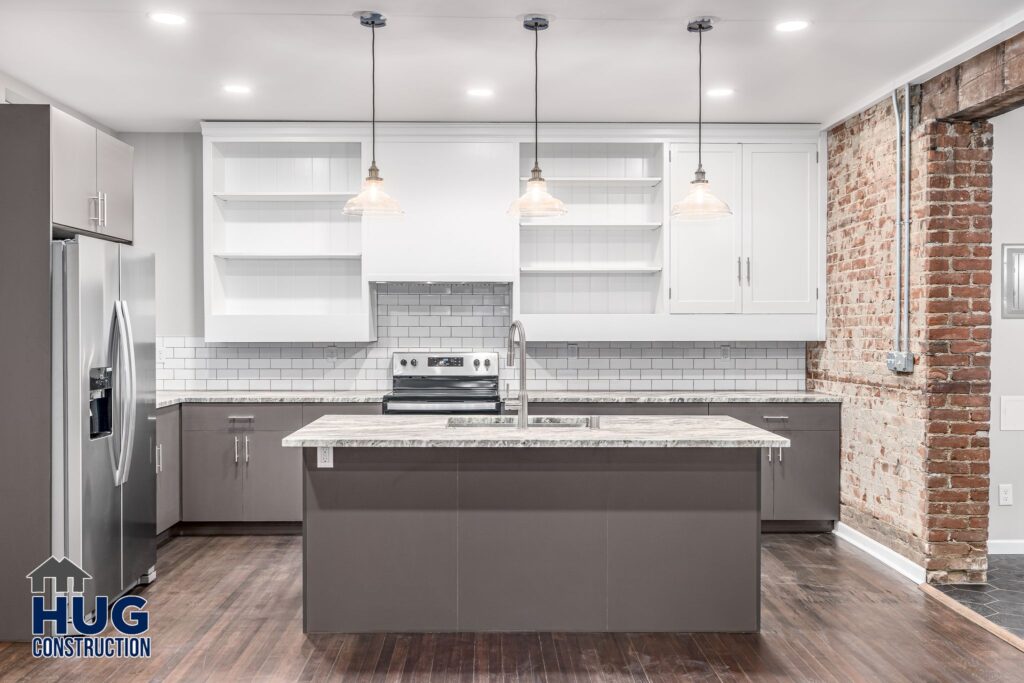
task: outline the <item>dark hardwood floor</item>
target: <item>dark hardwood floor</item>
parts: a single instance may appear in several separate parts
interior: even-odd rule
[[[141,592],[150,602],[153,657],[147,660],[33,660],[27,644],[0,644],[0,680],[157,680],[180,681],[276,680],[441,681],[746,681],[1020,681],[1024,675],[1024,654],[922,594],[916,587],[832,535],[766,535],[762,563],[764,585],[763,632],[756,635],[702,634],[471,634],[303,635],[301,628],[300,538],[290,537],[177,537],[160,550],[157,582]]]

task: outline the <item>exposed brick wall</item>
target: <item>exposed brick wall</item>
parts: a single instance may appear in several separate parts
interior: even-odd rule
[[[992,124],[985,122],[930,122],[924,125],[919,143],[927,152],[926,181],[915,198],[920,231],[925,234],[926,367],[927,376],[928,432],[926,437],[928,504],[926,523],[929,541],[926,565],[932,582],[983,581],[987,563],[986,546],[988,528],[991,310],[990,295],[991,276]]]
[[[925,436],[927,416],[924,370],[920,367],[911,375],[896,375],[885,368],[885,353],[892,348],[895,217],[895,124],[891,105],[885,101],[834,127],[828,134],[828,163],[826,341],[808,346],[808,387],[844,396],[842,452],[841,513],[843,521],[923,566],[927,557]],[[923,269],[919,266],[924,247],[922,232],[913,232],[911,272],[914,294],[911,310],[912,351],[919,359],[924,349]],[[920,177],[920,159],[914,159],[914,178]]]
[[[895,126],[891,104],[883,101],[829,131],[827,250],[827,341],[808,347],[808,387],[844,396],[842,458],[842,520],[926,568],[931,582],[968,582],[985,580],[987,535],[991,240],[991,126],[986,123],[917,121],[912,134],[911,349],[918,362],[912,375],[896,375],[885,368],[885,353],[892,348],[895,215]],[[925,92],[926,105],[949,94],[934,86]]]

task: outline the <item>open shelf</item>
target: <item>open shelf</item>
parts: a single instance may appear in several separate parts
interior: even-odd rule
[[[662,227],[662,222],[616,223],[602,223],[598,222],[588,223],[571,223],[551,221],[533,221],[520,223],[521,228],[566,229],[593,229],[616,230],[655,230]]]
[[[298,192],[245,192],[237,193],[219,192],[212,195],[218,200],[225,202],[344,202],[355,196],[356,192],[312,192],[308,193]]]
[[[639,266],[626,264],[622,265],[610,264],[606,265],[548,265],[526,266],[521,267],[520,272],[524,274],[552,275],[559,274],[580,274],[584,275],[595,274],[654,274],[662,271],[662,267],[652,266]]]
[[[285,253],[274,254],[264,253],[231,253],[224,252],[213,254],[214,258],[228,260],[357,260],[361,258],[361,253],[339,253],[335,254],[327,253],[316,254],[298,253],[293,254]]]
[[[582,185],[612,187],[651,188],[657,187],[662,181],[662,177],[637,177],[585,176],[546,176],[545,180],[550,183],[554,183],[566,185]],[[530,177],[520,177],[520,181],[528,181]]]

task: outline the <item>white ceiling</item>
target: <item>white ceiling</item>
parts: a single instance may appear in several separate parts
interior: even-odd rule
[[[541,118],[550,121],[693,121],[696,117],[696,37],[685,32],[686,19],[708,12],[721,21],[705,39],[705,88],[728,86],[737,90],[731,99],[705,101],[706,120],[728,122],[819,122],[878,95],[882,89],[961,44],[1017,17],[1024,8],[1022,0],[617,0],[446,0],[225,0],[0,0],[0,69],[118,131],[196,131],[199,119],[366,120],[369,113],[369,33],[350,15],[360,9],[378,9],[389,17],[389,25],[378,33],[378,115],[381,120],[520,121],[532,118],[532,39],[515,17],[538,11],[554,16],[552,28],[541,35]],[[152,10],[176,11],[189,17],[184,27],[159,26],[145,17]],[[813,21],[808,31],[777,34],[774,23],[793,17]],[[252,84],[251,96],[229,96],[220,89],[227,81]],[[471,100],[464,92],[472,86],[493,87],[497,94],[489,100]]]

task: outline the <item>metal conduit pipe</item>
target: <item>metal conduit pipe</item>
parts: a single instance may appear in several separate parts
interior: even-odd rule
[[[894,260],[893,319],[893,337],[892,350],[897,351],[902,350],[901,319],[902,273],[902,257],[903,221],[902,217],[903,205],[901,194],[902,190],[902,163],[903,151],[901,118],[897,91],[892,91],[892,105],[896,125],[895,130],[896,171],[895,176],[894,249],[893,256]]]
[[[909,373],[913,371],[914,359],[910,349],[910,296],[911,184],[911,114],[910,83],[903,87],[903,108],[901,113],[899,105],[899,90],[893,90],[892,99],[896,129],[896,232],[894,248],[894,265],[895,269],[894,294],[893,349],[887,354],[887,368],[896,373]]]
[[[904,125],[903,138],[905,157],[903,162],[904,180],[903,196],[905,209],[903,219],[903,245],[904,249],[903,260],[903,325],[902,329],[904,344],[903,351],[907,354],[912,368],[913,358],[910,354],[910,297],[911,285],[910,281],[911,233],[912,222],[911,205],[911,115],[912,104],[911,99],[911,88],[908,82],[904,87]]]

